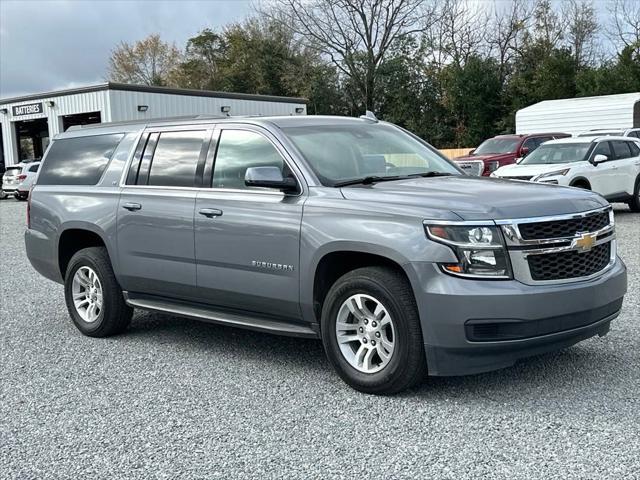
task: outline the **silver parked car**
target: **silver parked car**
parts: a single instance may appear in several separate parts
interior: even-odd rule
[[[57,135],[49,149],[32,192],[25,236],[27,254],[34,268],[46,277],[63,284],[68,311],[77,328],[87,336],[104,337],[125,331],[135,308],[286,335],[321,339],[331,365],[348,384],[367,393],[394,393],[419,383],[425,375],[457,375],[483,372],[512,365],[521,358],[566,347],[593,336],[604,335],[620,312],[627,287],[626,265],[618,258],[612,208],[602,196],[580,189],[468,176],[431,146],[401,128],[372,118],[292,116],[259,118],[207,117],[81,127]]]

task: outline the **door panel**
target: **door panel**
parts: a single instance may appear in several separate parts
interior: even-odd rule
[[[171,296],[187,297],[193,294],[196,281],[193,224],[196,190],[164,189],[129,187],[122,188],[117,216],[117,226],[119,265],[119,279],[124,290]]]
[[[589,179],[593,191],[605,196],[611,195],[615,190],[616,186],[616,173],[617,167],[613,159],[613,153],[610,147],[610,142],[606,141],[598,143],[591,155],[592,160],[596,155],[601,154],[607,156],[610,160],[595,165],[592,169],[592,174]]]
[[[275,315],[295,319],[300,318],[299,303],[299,244],[303,197],[249,192],[234,192],[211,189],[211,191],[200,191],[196,201],[195,234],[198,294],[209,303],[221,306]],[[207,214],[205,209],[218,210],[221,214],[213,215]]]
[[[212,130],[208,127],[186,129],[182,127],[161,129],[144,133],[140,141],[130,168],[126,185],[122,187],[117,216],[117,238],[120,269],[119,279],[124,290],[181,298],[194,297],[196,286],[194,231],[194,207],[202,169]]]
[[[625,141],[612,141],[612,148],[616,158],[613,163],[616,165],[614,190],[612,193],[615,195],[633,194],[635,183],[635,178],[634,171],[637,171],[636,164],[638,160],[635,149],[632,150],[631,142]]]

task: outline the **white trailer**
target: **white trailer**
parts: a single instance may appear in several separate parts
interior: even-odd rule
[[[519,110],[516,114],[516,134],[525,134],[545,132],[564,132],[574,135],[591,129],[622,129],[636,127],[640,127],[640,91],[634,93],[542,101]]]
[[[0,99],[0,158],[7,166],[22,161],[36,160],[42,156],[49,142],[50,138],[74,125],[94,123],[149,119],[199,114],[222,115],[306,115],[306,99],[275,96],[194,90],[149,86],[131,85],[109,82],[103,84],[19,97]]]

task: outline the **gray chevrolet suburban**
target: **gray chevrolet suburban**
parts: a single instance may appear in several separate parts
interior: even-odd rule
[[[394,393],[418,383],[426,375],[459,375],[483,372],[513,365],[520,358],[564,348],[595,335],[605,335],[621,309],[627,286],[626,268],[617,255],[613,211],[605,199],[589,191],[558,186],[466,176],[434,148],[402,128],[375,119],[313,116],[228,118],[197,117],[77,127],[57,136],[48,149],[30,198],[26,239],[27,255],[37,272],[64,285],[67,308],[75,325],[85,336],[104,337],[125,331],[135,308],[273,333],[322,339],[329,361],[344,381],[364,393]]]

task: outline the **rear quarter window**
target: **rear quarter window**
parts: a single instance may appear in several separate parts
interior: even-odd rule
[[[117,146],[124,136],[123,134],[109,134],[54,140],[42,164],[37,183],[41,185],[94,185],[98,182]]]
[[[8,177],[12,176],[16,176],[22,173],[22,167],[20,166],[16,166],[18,167],[8,167],[4,175]]]

